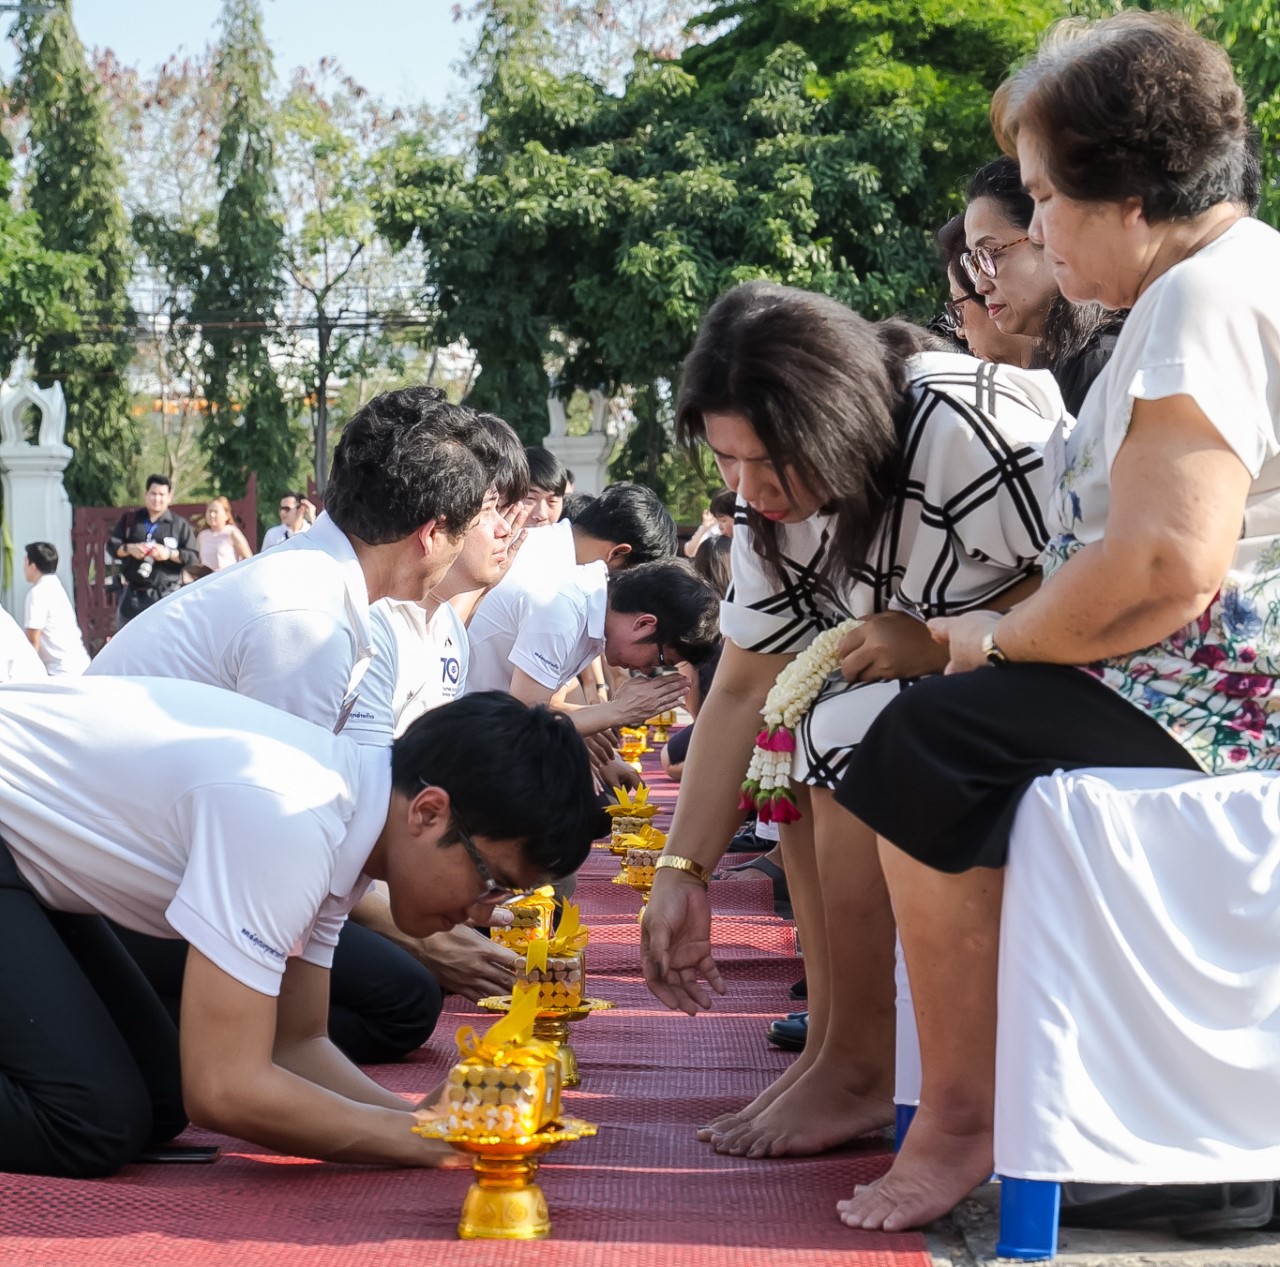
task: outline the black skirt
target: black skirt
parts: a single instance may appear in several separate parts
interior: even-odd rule
[[[1085,672],[1073,667],[1019,663],[922,680],[884,709],[855,751],[835,794],[836,801],[902,851],[934,869],[948,873],[1005,865],[1013,818],[1022,795],[1034,778],[1085,767],[1144,767],[1200,770],[1186,750],[1145,713]]]

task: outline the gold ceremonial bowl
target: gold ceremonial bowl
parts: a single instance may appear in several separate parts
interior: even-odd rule
[[[544,1193],[534,1180],[542,1156],[556,1146],[595,1136],[598,1126],[574,1118],[565,1118],[545,1127],[534,1135],[512,1139],[490,1136],[451,1133],[444,1118],[415,1125],[412,1129],[424,1138],[440,1140],[473,1157],[474,1181],[465,1198],[457,1232],[462,1239],[534,1240],[548,1237],[552,1228]]]

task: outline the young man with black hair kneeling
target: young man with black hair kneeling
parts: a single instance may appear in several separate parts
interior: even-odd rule
[[[396,924],[421,937],[483,915],[514,889],[533,887],[574,872],[608,824],[595,799],[585,746],[566,719],[493,692],[455,701],[419,718],[390,750],[362,745],[255,701],[210,686],[174,680],[83,678],[67,683],[0,687],[0,1014],[0,1170],[67,1177],[106,1176],[182,1130],[187,1119],[292,1155],[352,1163],[428,1166],[441,1164],[448,1150],[413,1135],[414,1107],[377,1085],[338,1052],[327,1036],[329,966],[342,922],[373,880],[386,881]],[[101,917],[145,933],[189,941],[180,1027],[173,1022]]]

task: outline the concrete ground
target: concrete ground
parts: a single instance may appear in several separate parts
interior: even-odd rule
[[[1210,1240],[1187,1240],[1162,1230],[1127,1231],[1062,1228],[1056,1267],[1280,1267],[1280,1232],[1247,1232],[1223,1234]],[[998,1225],[999,1185],[991,1184],[979,1190],[946,1219],[934,1225],[926,1235],[936,1267],[970,1267],[994,1261]]]

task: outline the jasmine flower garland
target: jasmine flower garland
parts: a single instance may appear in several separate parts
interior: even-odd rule
[[[822,633],[781,672],[767,696],[761,712],[766,726],[756,735],[756,745],[742,790],[740,809],[754,809],[760,822],[794,823],[801,818],[791,786],[791,772],[795,747],[795,728],[811,708],[825,681],[839,665],[838,647],[843,637],[863,622],[849,619]]]

